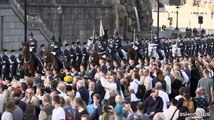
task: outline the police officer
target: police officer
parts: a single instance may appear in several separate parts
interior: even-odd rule
[[[11,79],[12,78],[17,75],[17,71],[18,63],[16,59],[15,50],[11,50],[10,63]]]
[[[18,67],[17,66],[18,70],[18,73],[20,77],[20,78],[24,78],[24,74],[23,63],[23,59],[22,48],[20,48],[19,51],[17,59]]]
[[[2,68],[3,80],[8,77],[9,77],[10,67],[9,57],[8,56],[7,49],[5,49],[3,50],[2,61],[3,65]]]

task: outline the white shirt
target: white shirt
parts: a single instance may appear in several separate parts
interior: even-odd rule
[[[146,78],[145,76],[144,85],[146,89],[146,91],[148,91],[152,89],[152,78],[149,76],[147,76]]]
[[[178,116],[179,118],[179,112],[181,111],[177,110],[175,114],[174,113],[175,111],[177,108],[178,107],[174,106],[171,105],[168,109],[163,112],[165,119],[168,120],[169,120],[172,118],[173,119],[172,120],[177,120]],[[172,116],[173,116],[174,117],[173,118],[172,117]],[[175,115],[174,116],[173,115],[173,114]]]
[[[167,94],[171,94],[171,81],[172,81],[170,77],[168,76],[170,75],[166,75],[164,79],[166,82],[166,92]]]
[[[0,94],[0,113],[3,113],[3,108],[5,101],[5,96],[2,94]]]
[[[130,83],[130,90],[131,88],[134,92],[134,93],[131,93],[131,102],[138,101],[139,101],[141,100],[137,98],[135,93],[138,93],[137,92],[138,88],[138,84],[141,84],[139,80],[135,79]]]
[[[8,112],[4,112],[1,117],[1,120],[13,120],[13,116],[12,113]]]
[[[184,97],[181,95],[179,95],[174,98],[178,101],[181,97],[182,98]]]
[[[167,110],[167,103],[169,103],[169,98],[167,93],[161,90],[159,90],[159,97],[161,97],[163,101],[163,110],[162,108],[163,111]]]
[[[61,107],[57,107],[59,108],[54,108],[53,112],[52,113],[52,119],[50,120],[65,120],[66,119],[65,114],[65,112],[63,108]]]
[[[104,99],[109,99],[110,95],[109,91],[112,90],[118,91],[117,90],[117,84],[115,83],[110,83],[106,78],[102,77],[100,78],[101,84],[106,90],[106,91]]]

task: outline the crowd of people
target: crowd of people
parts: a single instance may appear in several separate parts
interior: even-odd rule
[[[12,78],[8,77],[1,81],[0,86],[0,111],[2,120],[76,120],[111,120],[109,119],[119,120],[184,120],[188,118],[194,120],[209,119],[212,105],[214,99],[213,94],[213,78],[214,74],[213,69],[214,61],[212,57],[208,55],[207,56],[189,57],[182,57],[166,61],[161,61],[154,58],[146,59],[139,59],[136,64],[131,58],[127,63],[123,61],[112,61],[100,58],[98,66],[92,62],[89,69],[87,70],[82,67],[78,70],[69,66],[65,68],[63,72],[57,69],[47,70],[44,75],[38,70],[33,77],[25,75],[24,80],[17,77]]]

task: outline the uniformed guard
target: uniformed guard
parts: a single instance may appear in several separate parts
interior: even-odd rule
[[[2,71],[3,77],[2,75],[3,80],[8,77],[9,77],[10,67],[9,57],[8,56],[7,49],[5,49],[3,50],[2,61],[3,65],[2,67]]]
[[[109,39],[108,40],[107,46],[108,58],[115,60],[118,58],[116,52],[116,48],[113,38],[111,38]]]
[[[83,43],[82,52],[82,63],[81,63],[86,69],[88,65],[88,62],[90,54],[87,50],[86,45],[88,44],[85,42]]]
[[[43,43],[40,47],[39,55],[41,59],[43,55],[45,50],[45,45]]]
[[[68,64],[69,63],[71,59],[70,52],[70,48],[69,44],[65,44],[64,46],[65,48],[63,53],[64,53],[65,60]]]
[[[95,46],[95,48],[97,51],[100,57],[104,57],[105,58],[106,57],[106,53],[104,45],[101,41],[98,41]]]
[[[24,74],[23,63],[23,59],[22,48],[20,48],[19,51],[17,59],[18,67],[17,66],[18,70],[17,72],[20,77],[20,78],[24,78]]]
[[[11,50],[10,63],[11,79],[12,78],[17,75],[17,70],[18,64],[15,53],[15,50]]]
[[[77,41],[76,44],[76,49],[75,47],[76,53],[76,67],[79,67],[81,63],[82,59],[82,55],[83,57],[82,52],[80,45],[80,41]]]
[[[75,42],[73,42],[71,43],[70,52],[70,59],[71,57],[70,64],[71,66],[75,66],[76,62],[76,55],[75,46]]]
[[[33,53],[36,57],[37,50],[36,52],[37,46],[37,40],[35,39],[34,38],[32,31],[30,34],[30,38],[27,42],[29,45],[29,49],[31,53]]]

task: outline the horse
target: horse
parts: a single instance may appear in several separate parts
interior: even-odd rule
[[[44,70],[49,70],[58,69],[59,70],[60,69],[57,61],[54,55],[52,54],[50,49],[46,48],[43,54],[44,66]]]
[[[149,43],[148,46],[148,57],[155,57],[153,58],[159,59],[159,56],[157,52],[157,44],[151,43]]]
[[[29,44],[27,43],[22,43],[22,46],[23,60],[24,58],[23,62],[24,60],[23,65],[24,73],[28,75],[31,74],[29,75],[34,75],[34,74],[36,70],[36,69],[37,66],[35,66],[35,62],[32,55],[29,50]]]
[[[97,51],[95,51],[91,53],[89,57],[89,63],[96,63],[94,64],[99,65],[99,62],[100,56]]]
[[[177,57],[181,57],[181,48],[178,47],[177,44],[173,44],[171,45],[172,47],[172,56],[173,58]]]

